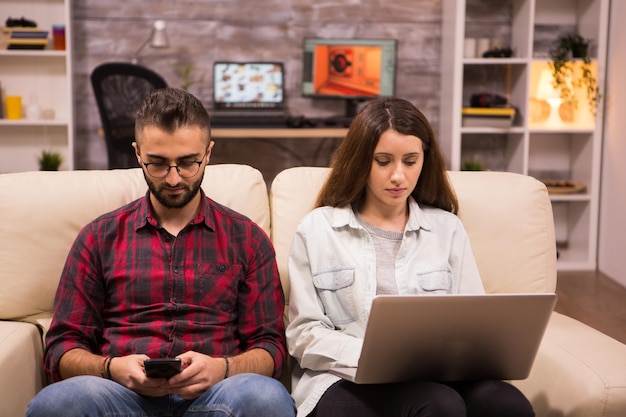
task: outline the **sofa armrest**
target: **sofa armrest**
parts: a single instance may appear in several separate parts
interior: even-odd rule
[[[554,312],[550,321],[530,375],[526,380],[512,381],[531,401],[538,417],[623,417],[626,409],[626,346],[604,334],[576,320],[558,313]]]
[[[8,321],[0,321],[0,405],[0,416],[4,417],[25,415],[26,408],[31,399],[42,389],[44,378],[42,367],[43,346],[40,332],[37,326],[31,323]]]

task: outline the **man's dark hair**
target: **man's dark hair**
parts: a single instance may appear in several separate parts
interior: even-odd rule
[[[136,139],[140,139],[144,128],[148,126],[153,126],[170,133],[187,126],[197,126],[206,131],[206,141],[208,146],[210,139],[210,116],[203,104],[193,95],[181,89],[169,88],[152,90],[145,98],[137,110],[135,121],[135,133]]]

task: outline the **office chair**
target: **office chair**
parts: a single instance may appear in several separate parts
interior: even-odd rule
[[[146,95],[153,90],[167,87],[167,82],[158,74],[143,66],[122,62],[103,63],[93,70],[90,77],[102,124],[107,149],[109,169],[134,167],[138,166],[132,145],[135,136],[134,131],[134,123],[136,110]]]

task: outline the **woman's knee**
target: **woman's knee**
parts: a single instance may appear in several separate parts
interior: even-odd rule
[[[468,412],[468,416],[479,416],[484,417],[504,415],[514,417],[532,417],[535,415],[532,405],[522,392],[512,385],[506,382],[497,380],[489,380],[472,383],[461,384],[458,388],[466,403]]]
[[[466,406],[464,400],[458,392],[447,385],[435,383],[425,383],[425,386],[421,387],[420,392],[420,397],[414,406],[421,408],[417,414],[410,415],[429,416],[444,416],[457,417],[466,416]]]
[[[504,381],[498,381],[500,385],[498,392],[495,396],[494,407],[494,413],[491,415],[498,416],[504,415],[505,411],[507,416],[516,417],[534,417],[535,415],[534,410],[530,402],[522,392],[514,386]]]

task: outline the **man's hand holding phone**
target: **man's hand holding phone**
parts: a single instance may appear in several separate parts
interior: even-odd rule
[[[110,364],[111,378],[123,386],[144,396],[153,397],[163,396],[168,394],[167,388],[163,382],[164,378],[151,378],[146,375],[145,365],[145,361],[150,358],[144,354],[132,354],[126,356],[114,357]]]
[[[182,362],[180,358],[152,358],[144,360],[144,367],[147,377],[152,378],[163,378],[168,379],[182,371]]]

